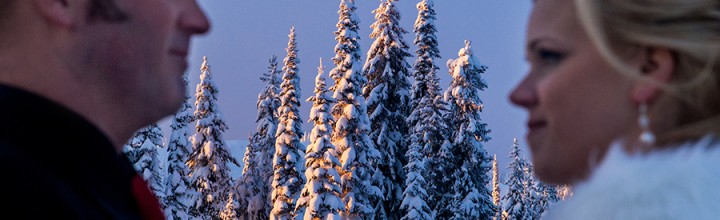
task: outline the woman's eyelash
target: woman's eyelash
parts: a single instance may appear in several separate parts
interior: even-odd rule
[[[539,59],[544,62],[549,63],[555,63],[561,61],[564,56],[565,55],[560,52],[546,49],[538,49],[537,54]]]

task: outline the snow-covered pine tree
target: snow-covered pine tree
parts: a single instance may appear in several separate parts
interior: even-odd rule
[[[162,140],[163,139],[162,132],[156,123],[154,123],[137,131],[134,136],[124,148],[124,152],[140,176],[142,176],[144,180],[148,182],[150,188],[161,201],[164,196],[164,190],[162,179],[163,175],[160,166],[160,161],[158,155],[158,149],[163,147]]]
[[[273,190],[271,195],[273,207],[270,213],[270,219],[289,219],[293,218],[295,205],[301,190],[305,182],[303,174],[304,166],[303,153],[305,148],[300,141],[302,134],[302,122],[299,116],[299,108],[301,104],[299,100],[300,94],[298,69],[297,65],[300,61],[297,57],[297,52],[295,28],[293,26],[290,30],[287,52],[284,62],[280,96],[281,103],[278,109],[278,126],[276,134],[275,155],[273,159],[274,175],[272,185]]]
[[[493,155],[492,168],[492,195],[493,203],[496,208],[494,217],[492,218],[495,220],[501,220],[502,218],[502,212],[501,197],[500,186],[499,171],[497,162],[496,155]]]
[[[434,206],[435,207],[431,207],[434,219],[448,219],[454,215],[451,211],[454,192],[453,184],[454,186],[455,180],[453,174],[454,170],[460,168],[455,164],[456,156],[453,152],[454,148],[450,140],[445,140],[440,147],[436,154],[431,157],[436,159],[427,158],[428,164],[434,161],[437,167],[431,167],[429,175],[430,184],[436,183],[436,186],[428,186],[429,194],[429,199]],[[449,122],[447,115],[443,115],[444,121]],[[448,129],[448,139],[451,129]],[[443,99],[441,96],[437,99]],[[435,201],[431,199],[435,197]]]
[[[473,179],[476,174],[470,171],[472,166],[472,162],[466,160],[454,174],[456,178],[453,186],[454,192],[451,203],[454,215],[450,219],[458,220],[477,219],[490,219],[494,214],[491,200],[488,195],[483,194],[482,191],[488,191],[486,187],[477,183]]]
[[[232,156],[222,136],[227,127],[217,103],[217,96],[219,91],[212,77],[207,58],[203,56],[200,79],[200,83],[196,86],[195,103],[196,108],[193,116],[197,121],[195,128],[196,134],[190,138],[193,146],[193,151],[187,163],[190,170],[189,176],[192,180],[192,187],[200,194],[190,209],[190,214],[194,217],[208,219],[218,219],[221,211],[224,209],[226,200],[232,188],[232,180],[228,163],[233,163],[238,166],[240,165]]]
[[[236,180],[234,188],[237,195],[237,199],[238,203],[236,211],[240,219],[267,219],[267,215],[264,208],[269,190],[269,188],[262,187],[262,185],[268,185],[267,182],[263,181],[259,172],[259,151],[260,147],[255,143],[255,133],[248,138],[248,143],[245,150],[243,160],[244,165],[241,176]],[[256,218],[253,216],[261,216],[264,218]],[[252,206],[252,212],[250,209]]]
[[[435,25],[436,13],[434,9],[434,0],[422,0],[415,6],[418,10],[418,15],[415,21],[414,28],[415,38],[413,42],[417,47],[415,52],[416,58],[413,68],[414,83],[412,87],[411,99],[412,107],[415,108],[424,97],[430,97],[433,99],[439,95],[441,89],[439,85],[439,79],[437,75],[438,68],[435,64],[435,59],[441,58],[438,47],[438,43],[436,35],[437,30]]]
[[[545,199],[543,193],[538,191],[535,177],[533,172],[532,164],[525,158],[522,159],[526,162],[523,170],[525,175],[525,181],[523,183],[524,188],[526,189],[524,197],[528,200],[525,203],[526,207],[525,210],[528,210],[528,219],[539,219],[542,209],[541,204]]]
[[[569,185],[560,185],[556,187],[557,191],[557,196],[559,200],[563,200],[563,201],[573,196],[572,187]]]
[[[556,202],[560,199],[558,195],[558,187],[554,185],[544,183],[538,180],[534,174],[533,167],[531,163],[527,163],[529,168],[528,169],[529,175],[532,179],[527,183],[532,184],[530,187],[533,197],[531,204],[533,212],[533,219],[540,219],[544,213],[548,210],[552,203]]]
[[[318,69],[318,74],[315,80],[315,86],[314,95],[307,99],[307,101],[313,103],[309,121],[315,123],[310,135],[310,144],[306,149],[305,164],[306,167],[305,176],[307,180],[297,204],[296,214],[298,218],[309,219],[340,219],[340,212],[344,210],[344,206],[340,200],[340,196],[342,192],[340,186],[340,176],[338,172],[340,165],[335,147],[331,142],[332,128],[334,121],[330,112],[330,105],[335,100],[328,95],[328,90],[325,83],[324,72],[321,59]],[[305,213],[302,217],[300,213]]]
[[[428,220],[432,219],[431,210],[425,201],[427,201],[426,182],[423,176],[426,171],[425,157],[422,153],[422,146],[417,142],[413,142],[406,153],[408,159],[408,163],[405,167],[407,175],[406,178],[406,187],[403,193],[403,198],[400,209],[404,211],[403,220],[412,220],[417,219],[424,220]],[[421,132],[415,130],[413,139],[419,139],[419,135]]]
[[[547,203],[546,204],[542,204],[543,209],[540,212],[541,215],[547,211],[552,204],[557,202],[560,201],[560,197],[558,195],[559,188],[558,186],[542,182],[543,181],[537,181],[537,182],[539,186],[540,192],[542,192]]]
[[[362,75],[359,67],[360,53],[357,17],[355,13],[356,8],[353,0],[341,0],[338,13],[339,14],[338,29],[335,33],[337,44],[334,49],[335,53],[333,60],[335,67],[330,71],[330,75],[336,83],[332,88],[334,98],[337,102],[332,108],[333,117],[336,121],[333,132],[332,141],[340,157],[341,168],[340,172],[341,178],[342,200],[346,210],[341,213],[341,217],[347,219],[372,219],[374,211],[370,198],[383,196],[378,187],[372,184],[371,179],[375,172],[374,165],[380,158],[380,154],[368,136],[369,130],[369,122],[366,105],[361,89],[366,84],[366,78]]]
[[[479,93],[488,87],[481,75],[486,71],[487,67],[480,64],[474,56],[469,41],[465,41],[465,47],[460,50],[457,59],[448,61],[449,72],[453,79],[449,87],[445,92],[444,97],[449,106],[450,111],[447,116],[453,129],[451,137],[452,147],[444,159],[451,163],[446,169],[454,171],[451,178],[454,180],[452,201],[449,209],[438,210],[441,217],[454,213],[452,219],[475,219],[471,216],[481,216],[486,219],[494,215],[494,207],[488,186],[491,180],[489,175],[491,167],[491,160],[483,144],[489,140],[487,124],[482,122],[480,115],[484,106]]]
[[[359,24],[358,18],[355,12],[356,10],[354,0],[341,0],[339,5],[337,29],[334,33],[337,43],[334,49],[335,55],[332,59],[335,66],[330,72],[329,74],[334,83],[330,90],[335,94],[343,91],[338,91],[337,88],[340,83],[340,80],[345,77],[346,72],[350,70],[357,73],[360,66],[354,65],[360,61],[360,47],[359,43],[360,37],[358,34]],[[355,85],[359,87],[363,85]]]
[[[188,178],[189,170],[186,162],[192,151],[192,147],[189,141],[189,126],[193,121],[193,117],[191,111],[192,106],[189,102],[190,97],[186,95],[184,103],[180,110],[175,114],[170,126],[172,130],[168,144],[167,171],[167,177],[165,180],[165,195],[162,201],[165,214],[168,219],[188,219],[188,208],[192,203],[195,193],[191,187],[190,189],[191,182]],[[187,73],[184,77],[185,86],[187,86]]]
[[[363,89],[363,95],[366,99],[369,117],[371,123],[370,136],[383,158],[376,164],[380,172],[373,181],[380,185],[384,197],[383,202],[376,202],[376,219],[399,219],[401,215],[399,208],[401,203],[405,180],[404,165],[408,163],[404,154],[407,150],[408,125],[405,121],[410,113],[410,81],[409,64],[404,59],[412,55],[408,52],[409,46],[403,41],[403,34],[407,33],[403,28],[399,26],[400,14],[395,5],[395,0],[383,0],[377,9],[373,10],[375,21],[371,26],[373,30],[369,37],[375,39],[368,52],[366,61],[363,70],[368,82]]]
[[[277,127],[277,108],[279,107],[280,101],[278,96],[280,83],[278,77],[279,72],[276,56],[272,55],[269,61],[268,71],[259,78],[266,84],[264,89],[258,96],[257,107],[258,111],[256,120],[257,126],[256,131],[249,137],[249,141],[243,160],[245,164],[243,170],[241,178],[237,182],[238,199],[239,203],[238,212],[242,219],[255,220],[267,220],[272,207],[270,202],[269,193],[271,191],[272,158],[275,151],[275,135]]]
[[[234,192],[230,192],[227,199],[226,204],[223,210],[220,214],[219,218],[223,220],[237,220],[239,219],[238,214],[236,211],[238,206],[239,205],[236,197]]]
[[[427,182],[425,186],[428,196],[426,201],[431,210],[436,210],[440,206],[448,207],[448,204],[440,203],[442,196],[450,193],[452,185],[447,177],[447,172],[440,154],[440,150],[444,143],[450,145],[447,140],[449,128],[443,115],[447,113],[446,104],[442,99],[437,71],[439,69],[435,64],[434,60],[440,58],[436,35],[436,30],[434,22],[436,14],[433,8],[434,4],[432,0],[424,0],[416,4],[418,15],[414,27],[415,38],[413,43],[417,46],[416,59],[413,66],[413,74],[415,81],[412,87],[412,111],[407,120],[410,130],[410,149],[415,145],[422,146],[421,153],[425,158],[426,171],[422,174]]]
[[[503,196],[502,200],[504,216],[505,219],[532,220],[534,216],[531,204],[532,202],[530,196],[532,192],[528,184],[529,180],[528,171],[527,173],[529,163],[525,159],[521,158],[519,145],[516,138],[515,138],[509,157],[511,161],[508,165],[509,172],[504,184],[508,187],[508,192]]]

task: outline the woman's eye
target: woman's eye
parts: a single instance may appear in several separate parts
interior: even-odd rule
[[[541,62],[545,64],[555,64],[560,62],[564,56],[562,53],[550,50],[543,49],[539,49],[541,50],[538,50],[537,54]]]

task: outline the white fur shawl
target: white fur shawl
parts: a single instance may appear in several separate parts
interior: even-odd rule
[[[602,220],[623,219],[661,220],[666,219],[690,219],[694,220],[707,219],[720,219],[720,137],[707,136],[697,141],[689,142],[671,150],[660,151],[644,155],[629,155],[616,144],[612,146],[601,165],[597,167],[590,179],[575,186],[573,196],[567,200],[553,205],[543,219],[556,220],[556,219],[583,220],[604,219]]]

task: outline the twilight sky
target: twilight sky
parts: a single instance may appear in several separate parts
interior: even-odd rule
[[[290,27],[295,25],[300,59],[299,69],[302,105],[300,115],[308,132],[311,124],[307,122],[311,103],[303,101],[312,94],[319,58],[323,58],[326,75],[333,66],[330,59],[334,54],[333,49],[336,43],[333,33],[336,29],[339,0],[204,0],[198,2],[209,16],[213,28],[208,34],[194,39],[192,43],[189,72],[190,84],[188,89],[193,95],[199,79],[202,56],[207,56],[215,80],[219,88],[219,104],[229,130],[224,133],[225,140],[246,140],[255,129],[256,103],[258,94],[264,86],[258,77],[267,70],[269,56],[275,54],[282,65]],[[527,68],[524,58],[525,27],[531,4],[530,0],[435,0],[437,35],[442,58],[435,62],[440,68],[439,75],[443,89],[448,87],[450,80],[446,60],[457,58],[458,50],[464,46],[464,40],[470,40],[477,59],[489,68],[484,77],[489,87],[481,96],[485,106],[481,117],[491,130],[491,140],[485,144],[488,153],[497,155],[501,167],[505,167],[513,138],[518,137],[522,148],[527,149],[524,141],[526,113],[508,101],[508,94],[526,72]],[[357,14],[360,19],[361,53],[363,62],[373,40],[369,36],[374,17],[371,11],[378,7],[380,0],[356,0]],[[414,55],[415,48],[412,42],[414,38],[413,25],[417,15],[415,4],[420,0],[400,0],[395,4],[401,14],[400,24],[408,33],[403,38],[411,48],[409,52]],[[167,118],[160,123],[165,133],[169,133]],[[414,57],[406,60],[412,65]]]

